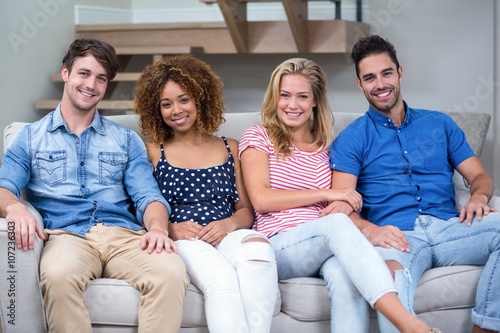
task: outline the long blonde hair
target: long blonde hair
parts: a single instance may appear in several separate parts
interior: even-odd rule
[[[333,115],[328,102],[327,98],[326,77],[321,67],[311,60],[303,58],[291,58],[281,63],[272,73],[270,79],[265,95],[261,111],[262,123],[275,147],[275,150],[278,157],[286,157],[291,155],[291,146],[293,138],[291,129],[278,117],[277,108],[280,95],[280,86],[282,78],[287,75],[294,74],[300,74],[308,80],[311,86],[313,93],[313,97],[316,105],[313,109],[310,125],[314,140],[313,145],[321,146],[326,151],[333,137]]]

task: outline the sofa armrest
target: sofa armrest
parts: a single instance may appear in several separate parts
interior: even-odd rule
[[[470,193],[468,189],[462,189],[457,187],[456,190],[456,209],[459,211],[463,208],[470,198]],[[494,208],[500,211],[500,196],[493,196],[490,201],[489,203],[490,207]]]
[[[490,201],[489,203],[490,207],[497,209],[497,211],[499,211],[500,213],[500,196],[493,196]]]
[[[0,218],[0,316],[0,330],[5,333],[24,332],[47,332],[44,309],[39,283],[39,264],[41,252],[44,244],[42,240],[36,237],[34,249],[29,251],[22,251],[15,246],[14,233],[14,226],[3,218]],[[23,200],[23,202],[43,227],[42,219],[39,213],[35,210],[31,204]]]

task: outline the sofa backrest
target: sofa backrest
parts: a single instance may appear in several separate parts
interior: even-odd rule
[[[480,113],[456,112],[445,112],[451,116],[464,131],[469,143],[478,156],[480,155],[486,136],[491,118],[490,114]],[[256,112],[245,112],[241,113],[225,113],[226,122],[222,124],[220,130],[215,134],[239,140],[244,132],[249,126],[261,123],[260,113]],[[363,113],[356,113],[336,112],[334,115],[335,120],[334,129],[336,135],[355,119],[363,115]],[[141,134],[138,125],[138,115],[113,115],[107,117],[112,120],[122,124]],[[4,130],[4,153],[8,146],[17,132],[28,123],[15,122],[8,125]]]

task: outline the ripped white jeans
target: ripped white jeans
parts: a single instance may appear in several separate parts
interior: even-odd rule
[[[215,247],[203,241],[197,240],[179,240],[175,242],[179,252],[180,257],[184,260],[191,282],[203,292],[205,301],[205,311],[209,332],[214,333],[225,333],[229,332],[242,333],[251,332],[266,333],[270,331],[278,290],[276,263],[274,252],[270,243],[251,240],[255,238],[267,238],[254,230],[240,229],[229,234]]]

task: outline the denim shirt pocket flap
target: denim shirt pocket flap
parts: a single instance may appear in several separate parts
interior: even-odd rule
[[[127,162],[127,154],[119,152],[99,152],[99,178],[101,183],[105,185],[114,185],[122,181],[123,177],[123,173]]]
[[[49,185],[53,185],[62,182],[66,179],[66,166],[67,160],[66,151],[62,150],[55,151],[37,151],[35,154],[36,171],[38,176],[41,181]]]

